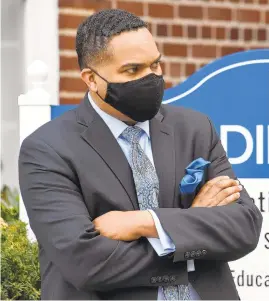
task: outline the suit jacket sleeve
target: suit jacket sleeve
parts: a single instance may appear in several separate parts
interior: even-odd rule
[[[178,208],[162,208],[154,209],[163,227],[169,235],[175,244],[176,248],[172,262],[182,261],[188,259],[193,250],[202,254],[194,259],[232,261],[241,258],[256,248],[260,234],[262,222],[262,215],[249,196],[246,190],[243,188],[239,199],[235,203],[224,206],[219,206],[207,208],[203,207],[188,208],[183,210]],[[223,175],[227,175],[234,179],[236,178],[227,157],[220,140],[214,128],[209,120],[205,123],[209,126],[202,135],[211,135],[211,145],[208,149],[209,153],[205,159],[211,161],[207,174],[207,180]]]
[[[160,285],[151,281],[152,276],[167,274],[179,274],[174,266],[173,262],[166,258],[159,257],[145,238],[129,242],[112,240],[101,235],[95,229],[77,183],[75,172],[65,159],[55,152],[53,148],[40,140],[27,138],[22,144],[19,159],[19,177],[21,193],[27,212],[31,228],[34,232],[39,243],[48,257],[58,268],[64,278],[79,290],[95,290],[104,291],[116,288],[147,286],[156,286]],[[184,265],[180,265],[176,268],[182,271],[182,278],[178,277],[176,283],[187,281],[187,276]]]

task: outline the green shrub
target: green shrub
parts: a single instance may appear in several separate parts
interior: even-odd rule
[[[15,207],[8,207],[1,203],[1,216],[5,222],[11,223],[15,221],[19,220],[19,209]]]
[[[18,189],[15,189],[11,190],[7,185],[3,185],[2,189],[1,190],[1,202],[2,202],[7,206],[18,207],[19,205],[19,194],[17,190]]]
[[[2,218],[1,225],[1,300],[36,300],[40,299],[40,271],[38,255],[39,253],[37,242],[32,242],[28,239],[27,234],[26,224],[18,219],[18,204],[14,207],[1,200],[1,214]]]
[[[18,190],[11,190],[8,186],[4,185],[1,191],[1,217],[7,222],[11,222],[19,220],[19,195],[17,191]]]

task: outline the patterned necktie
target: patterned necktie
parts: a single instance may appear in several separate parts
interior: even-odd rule
[[[158,208],[159,183],[156,171],[150,160],[140,146],[139,141],[144,131],[140,128],[136,126],[130,126],[125,129],[121,135],[130,145],[129,160],[133,175],[140,210],[144,210]],[[178,286],[163,286],[162,288],[164,296],[166,300],[190,300],[190,296],[189,289],[187,285],[180,285]]]

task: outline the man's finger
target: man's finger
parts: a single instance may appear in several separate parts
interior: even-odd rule
[[[222,180],[229,179],[229,176],[220,176],[216,177],[207,182],[200,190],[198,194],[198,195],[203,194],[204,194],[216,183]]]
[[[239,181],[232,179],[227,179],[219,181],[212,186],[207,192],[206,197],[209,198],[215,198],[217,195],[219,193],[227,188],[235,186],[239,186]],[[224,198],[228,196],[226,194]]]
[[[229,196],[219,203],[217,206],[222,206],[230,204],[236,201],[240,198],[240,193],[238,192],[236,193],[235,193]]]
[[[233,194],[241,191],[242,190],[242,186],[240,185],[236,185],[238,186],[227,187],[229,188],[224,189],[217,194],[216,198],[220,200],[221,201],[228,197],[229,196]]]

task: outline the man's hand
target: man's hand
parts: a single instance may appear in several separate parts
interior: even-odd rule
[[[236,201],[240,196],[239,192],[243,189],[241,185],[239,185],[239,181],[231,179],[227,176],[221,176],[213,179],[207,182],[201,189],[195,198],[191,207],[207,207],[220,206],[227,205]]]
[[[141,236],[158,237],[158,236],[154,221],[152,217],[150,212],[146,211],[141,211],[138,210],[134,211],[111,211],[93,220],[93,224],[95,225],[95,229],[99,231],[101,235],[111,239],[116,240],[131,241],[139,239]]]

